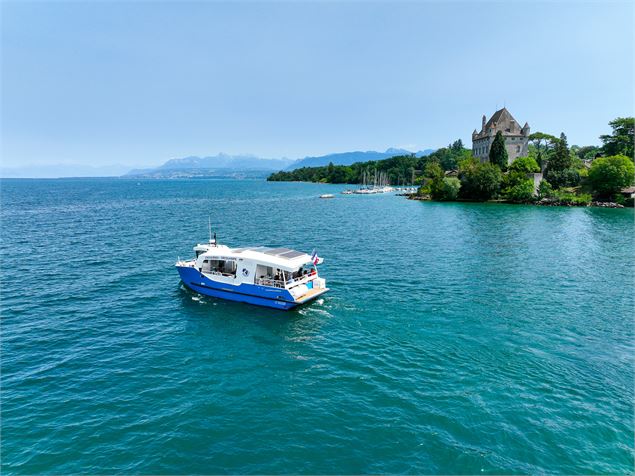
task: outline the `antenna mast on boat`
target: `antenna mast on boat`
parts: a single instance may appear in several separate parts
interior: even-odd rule
[[[209,239],[209,243],[211,244],[215,244],[216,240],[215,232],[214,234],[214,238],[212,238],[211,220],[211,216],[208,216],[208,221]]]

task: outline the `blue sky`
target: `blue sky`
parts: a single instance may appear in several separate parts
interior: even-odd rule
[[[56,163],[154,165],[177,156],[250,153],[265,157],[298,157],[350,150],[383,150],[394,145],[413,149],[435,148],[461,137],[468,144],[473,129],[480,126],[481,118],[505,104],[520,123],[529,122],[534,132],[567,133],[570,143],[597,144],[599,135],[608,132],[608,121],[618,116],[633,115],[634,99],[633,3],[525,2],[410,2],[406,3],[324,2],[314,3],[122,2],[2,2],[2,158],[4,166]]]

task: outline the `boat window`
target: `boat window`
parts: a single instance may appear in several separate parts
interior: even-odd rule
[[[235,277],[236,275],[237,264],[235,260],[223,260],[205,259],[203,262],[203,273],[215,274],[225,276]]]
[[[273,278],[274,276],[274,271],[272,267],[266,266],[259,264],[258,264],[256,268],[256,277],[259,278]]]

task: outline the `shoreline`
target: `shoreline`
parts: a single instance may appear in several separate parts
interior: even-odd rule
[[[449,203],[453,202],[466,203],[484,203],[501,204],[524,205],[550,207],[564,207],[587,208],[587,207],[620,209],[621,208],[634,208],[613,202],[608,202],[594,201],[584,204],[566,203],[545,199],[535,202],[516,202],[505,200],[495,200],[481,201],[466,199],[460,199],[449,201],[432,200],[429,196],[418,196],[415,194],[402,194],[398,196],[405,196],[408,200],[419,201],[426,201],[440,203]]]

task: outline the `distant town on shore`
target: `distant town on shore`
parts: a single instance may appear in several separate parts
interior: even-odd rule
[[[532,132],[527,121],[522,127],[505,107],[494,113],[489,119],[483,114],[480,131],[474,130],[472,134],[472,149],[466,148],[460,139],[445,147],[426,155],[403,154],[380,160],[373,160],[346,165],[330,164],[318,167],[304,167],[273,173],[268,177],[268,181],[303,181],[329,183],[361,184],[365,178],[381,175],[394,185],[418,185],[417,193],[409,197],[415,199],[445,201],[486,201],[495,200],[514,203],[534,203],[546,205],[586,206],[591,204],[603,206],[632,206],[635,195],[634,135],[635,119],[631,117],[617,118],[610,122],[611,133],[598,136],[602,145],[569,146],[564,132],[557,136],[541,132]]]

